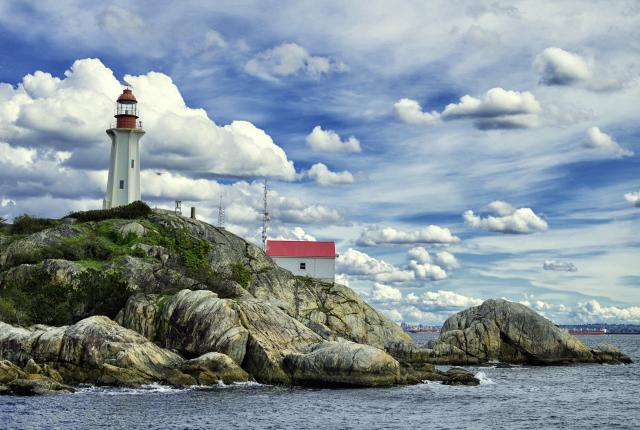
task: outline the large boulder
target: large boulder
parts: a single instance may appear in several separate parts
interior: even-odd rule
[[[243,362],[245,356],[248,331],[240,322],[240,316],[237,306],[233,301],[226,299],[220,299],[214,292],[203,290],[198,291],[182,290],[163,303],[162,311],[155,325],[156,335],[152,338],[165,348],[175,349],[188,356],[197,356],[210,352],[218,352],[226,354],[239,364]]]
[[[250,375],[246,372],[228,356],[220,353],[210,352],[194,359],[185,361],[180,367],[180,371],[193,377],[199,385],[214,385],[220,382],[227,384],[239,382],[245,382],[250,380]]]
[[[285,371],[289,374],[292,382],[301,385],[324,386],[350,386],[365,387],[386,386],[400,383],[402,381],[399,363],[384,351],[374,347],[346,341],[339,342],[324,342],[313,345],[298,353],[291,353],[286,356],[284,362]]]
[[[467,309],[452,316],[443,325],[439,339],[429,346],[437,347],[444,343],[463,351],[470,359],[482,362],[493,360],[510,363],[551,364],[604,361],[606,355],[602,354],[603,360],[596,360],[593,353],[578,339],[522,304],[507,301],[490,299],[478,306]]]

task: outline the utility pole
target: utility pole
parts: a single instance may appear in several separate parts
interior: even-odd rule
[[[219,206],[218,221],[218,226],[220,229],[224,229],[225,219],[225,208],[223,207],[222,200],[222,193],[220,196]]]
[[[264,183],[264,189],[263,212],[263,216],[262,235],[263,249],[266,253],[267,238],[268,224],[269,220],[268,203],[268,187],[267,178],[265,178]]]

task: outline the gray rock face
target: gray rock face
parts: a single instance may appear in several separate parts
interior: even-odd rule
[[[196,356],[212,352],[224,353],[258,380],[267,383],[289,383],[288,376],[281,370],[282,360],[285,354],[292,351],[301,351],[309,345],[322,341],[321,337],[279,309],[251,298],[241,298],[237,300],[219,298],[215,293],[205,290],[194,291],[183,290],[161,303],[157,295],[150,296],[138,295],[131,298],[118,318],[126,327],[138,330],[150,339],[164,347],[174,349],[188,356]]]
[[[248,331],[240,322],[240,316],[237,305],[231,300],[218,298],[216,294],[210,291],[203,290],[199,291],[182,290],[164,303],[163,309],[156,324],[156,335],[153,339],[166,348],[175,349],[189,356],[197,356],[210,352],[218,352],[226,354],[239,364],[243,362],[245,356]]]
[[[118,228],[118,232],[121,237],[125,238],[130,235],[133,235],[137,237],[142,237],[145,233],[145,228],[140,223],[136,222],[130,222]]]
[[[479,306],[473,307],[452,316],[443,325],[439,339],[432,345],[438,347],[444,343],[459,349],[472,359],[482,362],[493,360],[510,363],[548,364],[582,362],[594,362],[594,356],[580,340],[556,326],[550,321],[523,305],[503,300],[488,300]]]
[[[284,362],[284,369],[290,376],[293,383],[302,385],[325,386],[355,386],[364,387],[387,386],[402,382],[399,363],[384,351],[368,345],[364,345],[346,341],[340,342],[323,342],[310,346],[302,353],[291,353],[286,356]]]

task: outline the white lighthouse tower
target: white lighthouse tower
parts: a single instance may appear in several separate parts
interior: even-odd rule
[[[112,140],[108,180],[106,194],[102,208],[107,209],[128,204],[141,199],[140,188],[139,139],[144,135],[145,131],[141,128],[141,124],[138,120],[137,109],[137,101],[130,88],[126,88],[117,100],[115,114],[116,126],[105,131]]]

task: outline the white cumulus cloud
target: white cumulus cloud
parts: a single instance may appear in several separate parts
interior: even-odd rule
[[[480,130],[494,129],[535,128],[539,123],[539,115],[542,109],[539,103],[530,91],[513,91],[497,87],[489,90],[480,98],[469,95],[462,96],[458,103],[448,104],[441,113],[434,111],[427,113],[423,112],[417,101],[410,99],[400,99],[394,106],[394,110],[399,119],[405,123],[417,125],[429,125],[437,122],[441,119],[445,121],[464,119],[470,119],[474,121],[474,126]]]
[[[388,244],[407,244],[430,243],[440,243],[445,244],[458,242],[459,238],[452,234],[448,228],[432,225],[410,231],[406,231],[398,230],[392,227],[378,227],[380,226],[365,227],[362,232],[356,243],[360,245],[369,246]]]
[[[493,208],[497,216],[490,215],[484,218],[475,214],[472,210],[468,210],[463,213],[463,217],[465,224],[473,228],[480,228],[491,231],[504,233],[517,234],[527,234],[546,231],[548,228],[548,223],[533,212],[532,208],[518,208],[507,214],[503,210],[505,206],[501,205]]]
[[[315,78],[334,72],[343,72],[348,70],[346,64],[341,61],[329,57],[317,56],[313,56],[303,47],[295,43],[284,43],[259,53],[247,62],[245,66],[245,71],[252,75],[265,80],[277,80],[283,77],[299,74]]]
[[[600,130],[596,125],[588,129],[586,135],[586,139],[584,142],[584,146],[588,148],[600,150],[602,152],[607,153],[619,158],[633,156],[633,152],[623,148],[608,134]]]
[[[386,302],[390,301],[394,302],[398,302],[402,300],[402,294],[400,290],[391,286],[385,285],[380,283],[376,283],[372,290],[372,296],[375,301],[381,301]]]
[[[306,141],[308,145],[313,151],[320,152],[361,152],[361,148],[359,140],[352,136],[343,141],[339,135],[334,130],[323,130],[320,125],[314,127],[310,134],[306,136]]]
[[[447,274],[445,270],[438,266],[434,264],[426,263],[419,263],[412,259],[409,263],[409,267],[413,272],[416,279],[424,280],[439,281],[447,278]]]
[[[307,173],[307,176],[315,181],[319,186],[331,186],[354,183],[353,175],[349,171],[335,172],[331,171],[324,163],[316,163],[311,167]]]
[[[539,77],[541,83],[545,85],[572,85],[586,81],[591,78],[591,71],[586,60],[578,55],[556,47],[548,47],[535,57],[534,67]]]
[[[393,108],[395,114],[402,122],[413,125],[432,125],[438,123],[440,119],[440,115],[437,111],[427,112],[423,112],[422,108],[416,100],[405,98],[403,98],[396,102]]]

